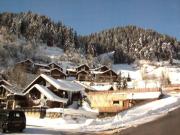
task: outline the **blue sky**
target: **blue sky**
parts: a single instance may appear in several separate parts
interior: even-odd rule
[[[56,21],[60,20],[65,24],[72,27],[80,34],[85,35],[96,32],[106,29],[118,26],[125,26],[130,24],[132,25],[136,25],[143,28],[150,28],[162,33],[175,37],[180,40],[180,0],[0,0],[0,12],[6,12],[4,11],[13,12],[22,12],[31,10],[32,12],[49,16],[52,20]]]

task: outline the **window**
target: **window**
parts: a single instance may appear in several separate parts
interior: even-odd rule
[[[20,118],[20,113],[15,113],[15,118]]]
[[[119,105],[119,101],[117,100],[115,101],[113,101],[114,106],[115,105]]]

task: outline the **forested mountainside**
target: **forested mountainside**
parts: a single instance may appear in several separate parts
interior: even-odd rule
[[[79,36],[73,28],[67,26],[58,21],[57,23],[48,18],[48,17],[32,13],[33,12],[21,13],[6,13],[0,13],[0,28],[5,28],[7,33],[11,36],[12,35],[16,35],[17,38],[22,38],[22,37],[26,39],[26,41],[41,42],[46,44],[49,46],[56,46],[62,48],[66,52],[67,50],[72,52],[76,49],[81,50],[80,52],[88,56],[94,57],[100,54],[115,51],[114,55],[114,59],[115,63],[130,63],[137,59],[158,60],[172,60],[172,58],[176,58],[180,59],[180,52],[179,54],[180,47],[180,43],[176,39],[171,37],[167,35],[161,34],[155,31],[147,29],[143,29],[135,26],[118,27],[92,34],[88,36]]]
[[[180,42],[178,42],[175,38],[169,37],[171,36],[161,34],[155,31],[148,29],[147,30],[134,26],[127,26],[125,27],[118,27],[107,30],[105,30],[101,32],[92,34],[88,36],[81,37],[81,42],[85,45],[86,51],[86,52],[91,54],[95,56],[102,53],[106,52],[115,51],[114,58],[115,62],[118,63],[128,63],[132,62],[137,59],[158,60],[170,60],[173,58],[180,58]]]
[[[56,23],[46,16],[35,14],[29,11],[30,12],[24,13],[8,13],[8,12],[0,14],[0,27],[4,26],[5,27],[6,27],[9,33],[13,34],[18,35],[18,37],[22,36],[26,38],[28,40],[43,41],[41,42],[47,43],[48,46],[52,46],[55,45],[65,50],[72,47],[73,48],[75,48],[79,45],[76,32],[70,27],[68,27],[62,24],[62,22],[58,22]]]

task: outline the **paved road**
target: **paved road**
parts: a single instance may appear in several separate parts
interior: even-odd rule
[[[114,134],[115,135],[180,135],[180,108],[177,109],[169,113],[165,116],[161,118],[156,120],[139,126],[126,129],[118,133]]]

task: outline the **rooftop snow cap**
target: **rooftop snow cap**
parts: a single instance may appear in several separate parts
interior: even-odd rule
[[[85,88],[75,82],[63,80],[57,80],[47,75],[43,74],[40,75],[32,82],[24,89],[24,93],[34,85],[34,84],[38,84],[40,82],[37,80],[41,79],[44,80],[50,84],[51,85],[55,87],[56,89],[61,90],[73,92],[79,92],[85,90]]]

